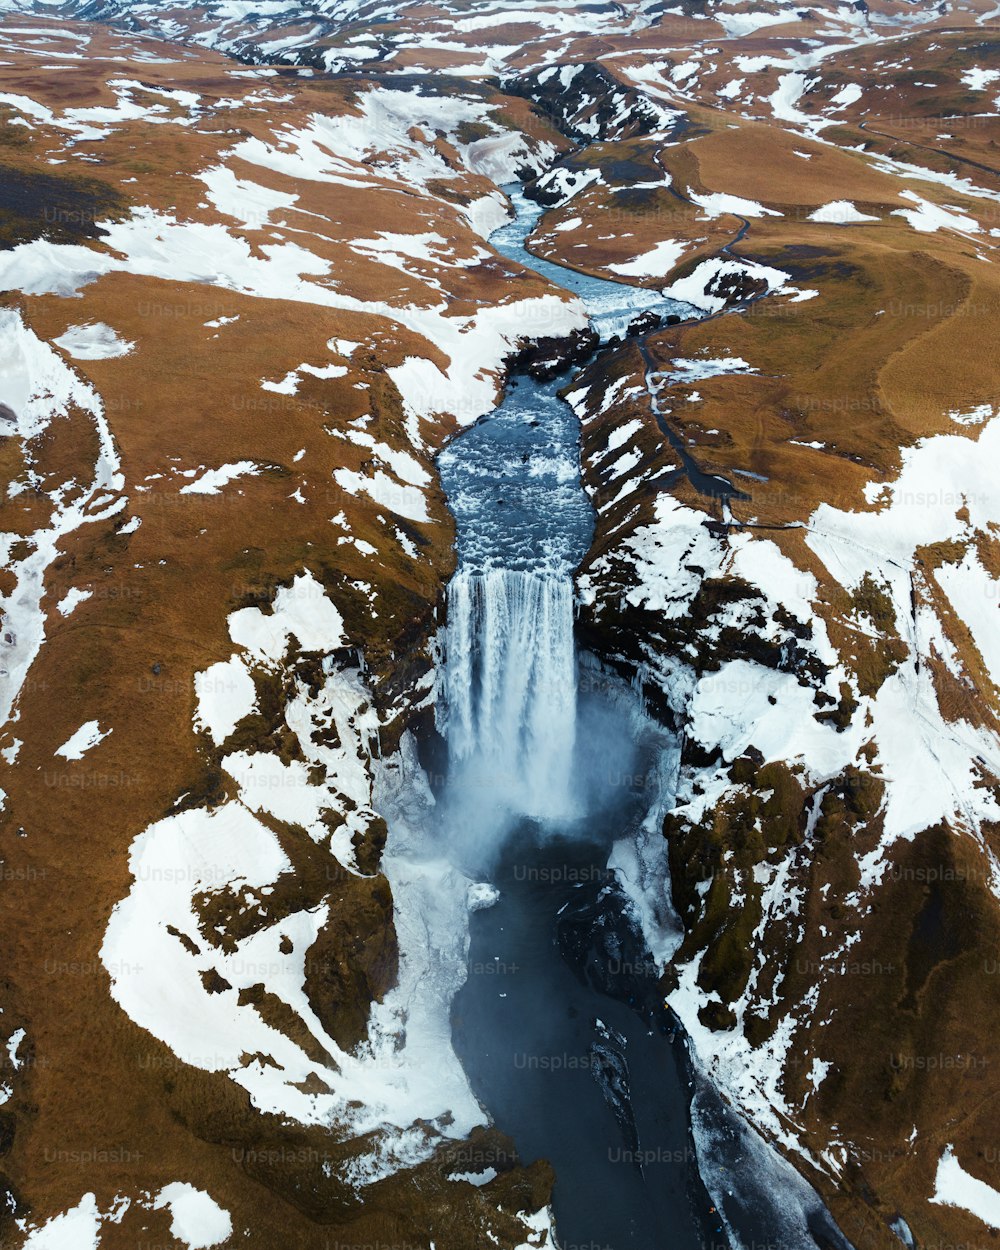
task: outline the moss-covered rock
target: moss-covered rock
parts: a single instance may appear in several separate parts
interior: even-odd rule
[[[328,1034],[345,1050],[351,1049],[366,1036],[371,1004],[381,1000],[395,982],[398,972],[399,950],[393,922],[391,890],[384,876],[366,878],[350,877],[335,886],[327,900],[330,910],[327,921],[306,954],[305,988],[309,1001]]]

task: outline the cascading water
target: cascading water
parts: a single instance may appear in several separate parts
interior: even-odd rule
[[[471,917],[469,978],[454,1003],[453,1038],[477,1094],[502,1128],[512,1133],[526,1160],[546,1156],[557,1166],[556,1218],[569,1239],[624,1250],[651,1250],[673,1211],[677,1250],[705,1245],[704,1228],[687,1213],[693,1168],[688,1156],[685,1093],[668,1048],[633,1010],[584,985],[562,945],[561,918],[574,918],[573,934],[590,932],[588,907],[613,895],[606,866],[613,838],[624,836],[650,801],[619,780],[637,772],[633,725],[623,704],[611,712],[589,682],[581,690],[574,641],[574,572],[593,540],[593,510],[581,486],[578,421],[557,393],[563,382],[537,383],[523,376],[510,383],[501,406],[463,434],[439,458],[440,475],[457,523],[458,569],[449,586],[443,662],[439,670],[438,724],[447,742],[449,765],[437,826],[451,857],[472,880],[487,878],[500,892],[493,906]],[[572,274],[567,284],[585,300],[603,337],[622,332],[632,316],[652,304],[673,308],[658,295]],[[609,1148],[633,1150],[639,1136],[684,1164],[650,1177],[614,1162]],[[541,269],[521,246],[538,213],[517,195],[518,220],[492,239],[500,251]],[[608,1073],[628,1073],[629,1066],[658,1091],[637,1117],[630,1108],[628,1089]],[[573,1077],[565,1087],[529,1063],[549,1063],[549,1050],[570,1054]],[[478,967],[519,970],[501,985],[471,974]],[[626,901],[618,897],[617,907],[625,950],[631,930]],[[597,1017],[616,1023],[601,1033]]]
[[[576,664],[573,637],[573,584],[567,571],[494,569],[483,571],[460,569],[451,582],[448,595],[447,659],[445,694],[448,708],[446,726],[449,756],[468,782],[493,793],[511,811],[540,820],[571,819],[576,813],[570,784],[576,726]]]
[[[473,819],[481,841],[497,840],[512,820],[523,817],[545,822],[571,819],[578,814],[571,780],[577,705],[572,574],[591,542],[594,514],[580,486],[579,427],[570,409],[557,397],[559,382],[541,384],[522,377],[511,384],[502,406],[467,432],[439,457],[439,468],[457,524],[459,567],[449,586],[445,654],[438,711],[449,754],[449,798],[459,838],[473,843]]]

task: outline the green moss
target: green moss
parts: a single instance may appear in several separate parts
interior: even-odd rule
[[[365,831],[355,833],[352,843],[359,871],[367,875],[372,875],[378,870],[388,835],[388,829],[385,820],[376,815],[372,816]]]
[[[342,877],[339,864],[313,842],[303,830],[285,827],[281,839],[282,849],[291,853],[292,871],[281,874],[265,893],[251,887],[227,885],[220,889],[203,891],[194,897],[193,906],[199,920],[199,929],[206,941],[232,955],[239,943],[264,927],[275,924],[297,911],[315,909],[327,896],[329,891]],[[272,818],[257,815],[267,826],[276,826]]]
[[[826,840],[832,829],[843,834],[845,826],[854,828],[860,825],[866,826],[875,820],[882,806],[884,795],[884,783],[880,778],[853,765],[848,765],[840,777],[830,783],[822,801],[817,828],[817,836],[820,841]]]
[[[436,197],[455,204],[462,205],[468,204],[468,196],[457,190],[455,186],[441,179],[432,179],[426,184],[428,193]]]
[[[226,800],[229,782],[223,771],[215,762],[206,765],[185,789],[172,805],[170,815],[198,808],[214,808]]]
[[[706,1027],[714,1031],[728,1031],[736,1026],[736,1017],[731,1008],[722,1003],[712,1001],[700,1008],[698,1013],[700,1022]]]
[[[748,1013],[744,1020],[744,1035],[751,1046],[757,1048],[763,1045],[773,1034],[777,1025],[778,1016],[776,1012],[773,1019],[768,1014],[762,1015]]]
[[[698,984],[708,992],[715,991],[726,1005],[742,995],[757,956],[753,937],[762,917],[761,899],[762,887],[755,879],[755,866],[781,858],[802,841],[806,824],[806,795],[799,777],[783,762],[764,764],[758,752],[751,750],[730,765],[730,776],[736,786],[700,824],[692,825],[672,815],[666,823],[675,901],[689,931],[679,959],[703,952]]]
[[[733,1002],[743,993],[753,966],[754,954],[752,938],[760,919],[759,899],[748,900],[739,907],[733,907],[729,886],[718,878],[709,894],[717,893],[717,899],[724,903],[726,919],[705,952],[698,976],[698,984],[708,992],[715,991],[724,1002]]]
[[[862,580],[850,596],[855,611],[859,616],[866,617],[877,630],[886,635],[895,635],[897,626],[895,609],[891,597],[886,589],[877,584],[870,573],[866,573]]]
[[[842,732],[851,724],[853,717],[859,706],[858,700],[854,696],[851,684],[843,680],[840,684],[840,698],[836,705],[833,709],[816,714],[816,721],[833,723],[838,732]]]
[[[855,673],[859,692],[866,696],[875,696],[886,679],[908,658],[908,647],[899,636],[895,607],[886,587],[878,583],[867,573],[856,589],[847,596],[847,611],[858,618],[867,621],[879,636],[872,638],[853,632],[851,641],[855,652],[851,660]]]
[[[460,123],[456,129],[456,138],[460,144],[470,144],[489,137],[493,132],[492,128],[484,122],[477,122],[465,120]]]
[[[758,793],[767,793],[768,797],[760,801],[759,812],[764,840],[770,852],[784,851],[788,847],[802,843],[805,827],[805,796],[798,778],[785,763],[779,761],[764,766],[757,774],[755,785]]]
[[[29,129],[25,126],[19,125],[13,122],[14,113],[10,110],[2,109],[0,113],[0,146],[8,148],[23,148],[29,145]]]
[[[285,719],[285,709],[291,696],[291,678],[281,673],[256,668],[252,674],[256,690],[257,710],[242,718],[223,745],[223,751],[227,754],[240,751],[273,753],[287,766],[294,760],[306,762],[296,734],[288,726]]]

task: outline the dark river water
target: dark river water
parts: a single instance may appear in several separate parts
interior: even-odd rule
[[[453,1005],[454,1043],[477,1096],[526,1161],[546,1157],[556,1168],[554,1212],[561,1245],[629,1250],[694,1250],[710,1243],[719,1225],[699,1175],[689,1126],[687,1077],[667,1020],[607,993],[587,975],[597,962],[600,976],[628,994],[629,984],[655,984],[654,964],[621,916],[624,903],[605,868],[610,847],[599,831],[576,830],[572,839],[524,825],[509,838],[490,877],[501,893],[499,903],[472,916],[469,978]],[[594,943],[595,935],[612,938],[610,951]],[[607,933],[600,924],[617,914]]]

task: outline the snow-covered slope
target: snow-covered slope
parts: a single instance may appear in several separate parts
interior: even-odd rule
[[[656,0],[627,0],[583,5],[574,0],[495,0],[470,10],[460,3],[369,0],[271,0],[255,7],[233,0],[173,0],[169,4],[140,0],[3,0],[0,11],[44,14],[110,22],[123,29],[144,31],[171,41],[191,42],[257,64],[288,64],[335,72],[359,73],[440,70],[466,77],[529,70],[609,52],[630,52],[638,42],[644,63],[639,72],[655,78],[663,56],[688,47],[687,55],[673,61],[672,79],[685,90],[696,89],[699,77],[762,38],[804,41],[801,70],[808,70],[818,47],[867,42],[926,27],[946,27],[990,20],[988,0],[951,0],[947,3],[904,3],[894,0],[847,4],[830,0],[806,8],[789,0],[769,0],[765,5],[741,0],[711,0],[667,6]],[[808,80],[802,73],[777,87],[790,109]],[[659,46],[646,35],[652,29],[666,37]],[[740,88],[729,86],[727,98],[736,98]]]

